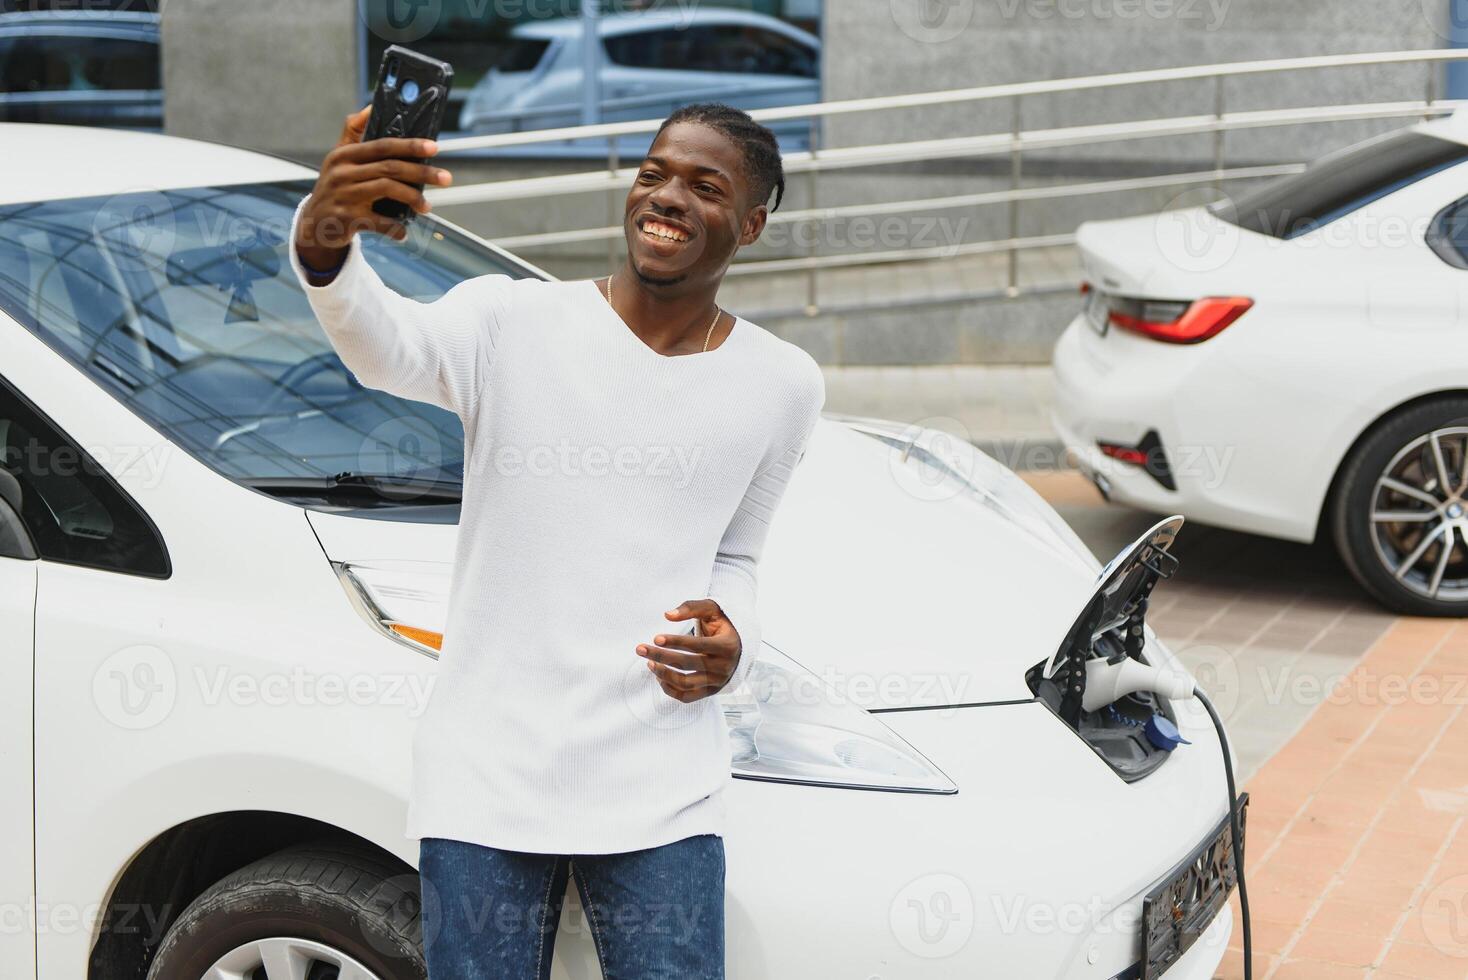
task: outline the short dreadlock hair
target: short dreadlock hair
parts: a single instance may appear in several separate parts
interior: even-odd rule
[[[754,201],[767,204],[771,193],[775,193],[775,203],[771,210],[777,210],[783,198],[785,182],[781,155],[776,137],[769,129],[755,121],[744,111],[719,103],[697,103],[681,107],[668,116],[661,125],[654,140],[667,128],[675,123],[692,122],[707,125],[721,132],[739,146],[743,155],[747,177]]]

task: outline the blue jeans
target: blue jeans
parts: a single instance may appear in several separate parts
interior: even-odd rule
[[[557,855],[514,852],[461,841],[430,837],[420,840],[419,872],[423,890],[422,927],[429,980],[548,980],[553,947],[568,878],[575,880],[605,980],[721,980],[724,976],[724,850],[722,837],[706,834],[643,850],[615,854]]]

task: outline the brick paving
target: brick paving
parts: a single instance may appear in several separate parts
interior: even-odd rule
[[[1468,622],[1403,618],[1394,624],[1323,701],[1301,730],[1247,782],[1251,803],[1246,859],[1255,946],[1255,975],[1263,980],[1362,978],[1431,980],[1468,977],[1468,715]],[[1231,980],[1243,976],[1237,938],[1219,976]]]

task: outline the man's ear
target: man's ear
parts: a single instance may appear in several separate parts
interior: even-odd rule
[[[740,247],[745,247],[753,244],[759,239],[768,219],[768,207],[762,204],[754,207],[746,215],[743,221],[739,242]]]

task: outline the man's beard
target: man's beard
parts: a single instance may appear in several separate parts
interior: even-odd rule
[[[676,285],[684,281],[687,277],[687,273],[669,278],[660,278],[647,275],[633,261],[632,265],[634,273],[643,284],[652,287],[666,287]]]

